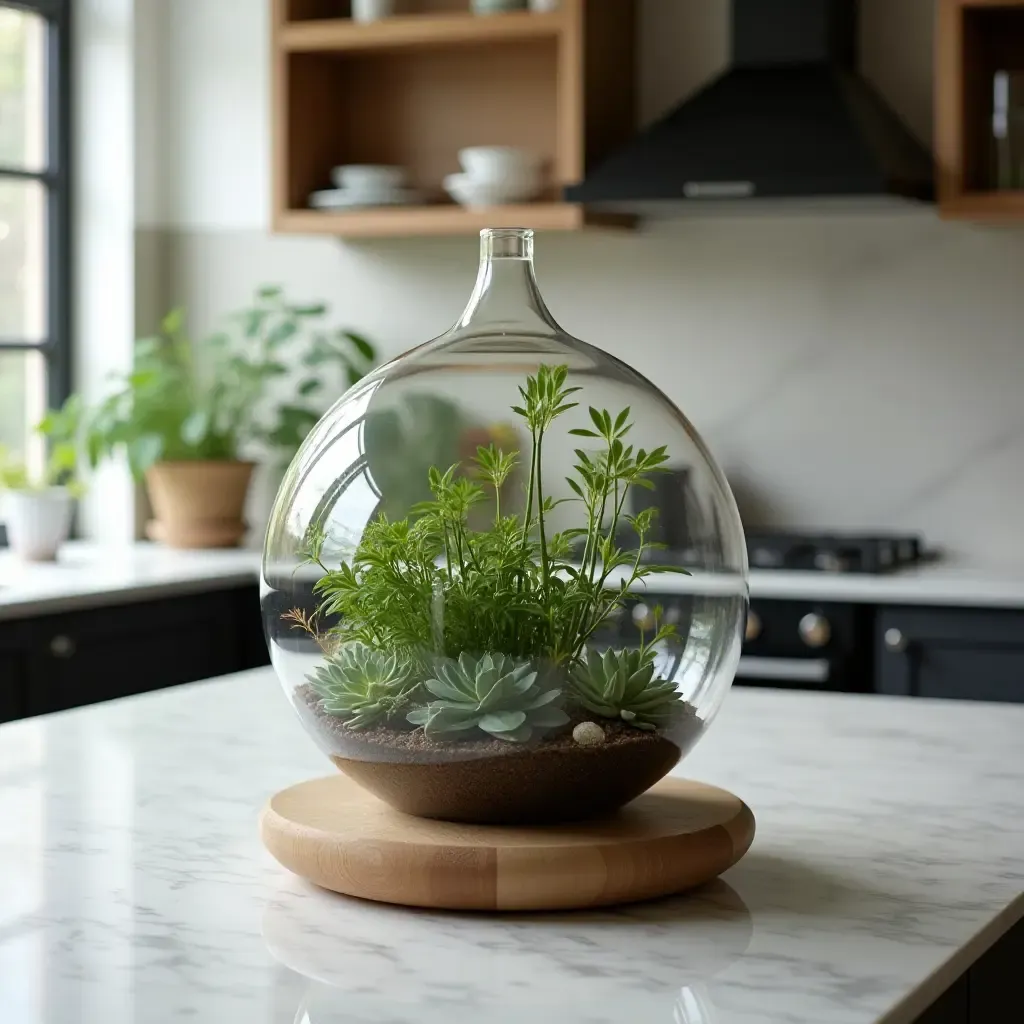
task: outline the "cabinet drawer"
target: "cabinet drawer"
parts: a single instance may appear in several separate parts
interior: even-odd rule
[[[26,623],[30,632],[30,681],[25,713],[41,714],[145,692],[237,671],[257,664],[262,642],[257,592],[255,586],[217,592],[151,600],[43,617]]]
[[[915,696],[1024,703],[1024,613],[1014,611],[965,609],[921,609],[883,608],[878,617],[876,627],[876,674],[879,692]]]

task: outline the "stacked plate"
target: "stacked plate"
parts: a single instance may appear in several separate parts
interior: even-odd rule
[[[384,206],[419,204],[424,201],[423,194],[418,190],[406,187],[406,173],[404,168],[398,166],[378,165],[345,165],[333,168],[331,175],[335,188],[313,192],[309,198],[309,206],[319,209],[353,209]]]
[[[516,147],[488,146],[467,148],[460,151],[459,158],[464,173],[448,175],[444,180],[444,188],[457,203],[472,208],[478,208],[526,201],[535,197],[543,186],[541,162],[531,151]]]

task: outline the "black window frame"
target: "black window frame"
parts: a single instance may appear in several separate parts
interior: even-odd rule
[[[0,179],[41,182],[46,191],[45,315],[46,330],[43,339],[0,338],[0,353],[11,351],[38,351],[45,357],[47,373],[47,401],[52,408],[61,405],[71,392],[72,268],[71,235],[71,96],[72,56],[70,0],[0,0],[0,7],[12,8],[39,15],[46,20],[45,72],[46,163],[42,170],[36,171],[0,165]]]
[[[45,333],[42,340],[0,336],[0,355],[15,351],[39,352],[45,361],[48,406],[58,408],[71,393],[72,373],[72,173],[72,47],[71,0],[0,0],[0,7],[15,9],[38,15],[46,21],[45,54],[45,109],[46,153],[45,166],[38,171],[0,165],[0,180],[39,181],[45,189]],[[6,530],[0,523],[0,547],[6,546]]]

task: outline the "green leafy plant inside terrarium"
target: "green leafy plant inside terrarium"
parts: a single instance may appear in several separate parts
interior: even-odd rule
[[[649,451],[629,444],[630,408],[616,413],[589,407],[590,426],[569,430],[592,448],[579,448],[567,485],[573,496],[554,501],[547,493],[543,471],[544,444],[558,418],[577,406],[566,366],[543,366],[520,387],[521,403],[511,408],[529,430],[530,444],[523,509],[512,514],[502,507],[503,488],[522,457],[492,444],[478,449],[472,464],[429,468],[430,500],[415,505],[406,518],[390,519],[382,512],[368,523],[353,557],[334,569],[323,562],[326,535],[317,523],[308,530],[306,558],[324,571],[315,588],[322,600],[314,617],[293,610],[287,618],[316,637],[327,658],[310,681],[324,712],[338,717],[348,729],[361,730],[372,724],[419,730],[430,740],[452,743],[487,737],[516,744],[550,735],[589,718],[647,732],[661,729],[690,709],[672,681],[656,677],[656,650],[676,631],[657,617],[651,636],[641,635],[640,649],[597,652],[589,645],[600,628],[625,604],[628,591],[651,574],[686,570],[650,562],[654,508],[632,516],[624,510],[630,487],[648,488],[669,457],[664,446]],[[553,531],[551,523],[556,507],[566,503],[579,511],[579,526]],[[470,528],[471,515],[485,505],[494,509],[486,528]],[[624,524],[636,538],[633,547],[620,547]],[[337,623],[322,634],[316,625],[327,618]]]

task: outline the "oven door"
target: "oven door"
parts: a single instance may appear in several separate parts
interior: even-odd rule
[[[863,692],[871,691],[872,617],[870,608],[853,604],[769,599],[754,599],[749,608],[743,649],[735,680],[738,685],[824,691]]]

